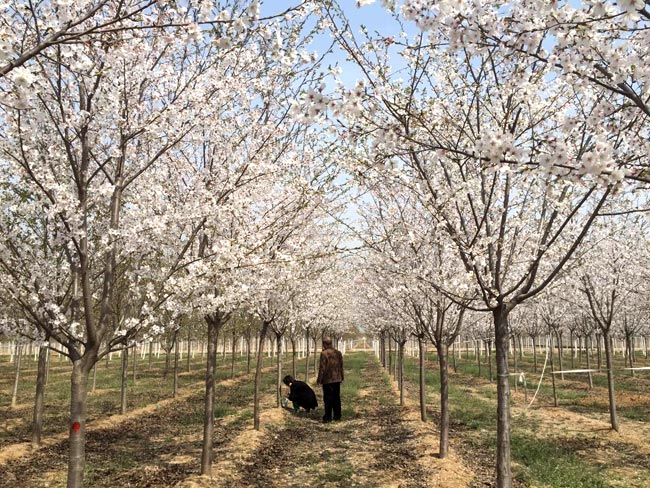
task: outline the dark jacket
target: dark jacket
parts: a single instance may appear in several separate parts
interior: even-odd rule
[[[291,384],[290,389],[289,400],[298,404],[299,406],[308,410],[316,408],[318,404],[315,393],[309,385],[302,381],[294,380]]]
[[[343,364],[342,354],[338,350],[331,348],[322,350],[320,358],[319,372],[317,382],[319,384],[339,383],[344,381]]]

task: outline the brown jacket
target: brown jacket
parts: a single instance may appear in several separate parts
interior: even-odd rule
[[[342,382],[344,380],[343,365],[343,360],[341,352],[332,348],[322,350],[320,358],[319,372],[317,382],[319,384],[326,384]]]

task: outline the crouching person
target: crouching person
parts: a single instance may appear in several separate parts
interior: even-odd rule
[[[289,387],[290,391],[287,397],[293,404],[293,411],[296,415],[301,407],[305,409],[308,412],[316,408],[318,404],[315,393],[311,387],[306,383],[302,381],[294,379],[291,375],[288,375],[283,378],[283,383]]]

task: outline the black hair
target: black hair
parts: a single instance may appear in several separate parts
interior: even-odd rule
[[[295,381],[293,377],[290,375],[286,375],[283,379],[283,383],[288,386],[289,386],[289,384]]]

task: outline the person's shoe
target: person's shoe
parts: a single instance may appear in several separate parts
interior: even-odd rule
[[[322,423],[328,423],[332,422],[332,419],[330,418],[323,417],[322,419]]]
[[[341,417],[335,417],[334,416],[333,421],[341,421]]]

